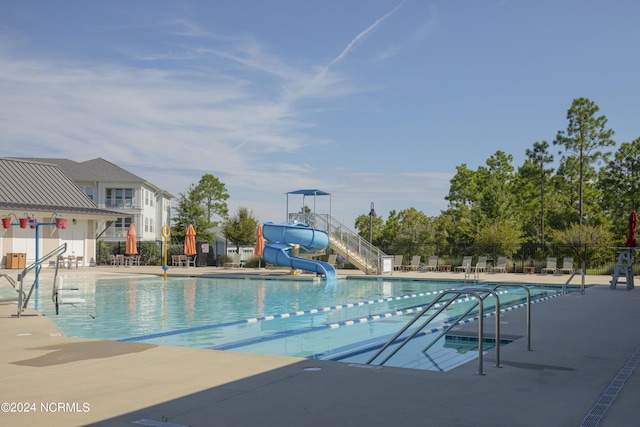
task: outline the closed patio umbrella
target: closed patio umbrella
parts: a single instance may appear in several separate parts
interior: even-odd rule
[[[256,229],[256,242],[254,250],[254,255],[260,257],[263,255],[263,250],[265,242],[264,239],[262,231],[262,224],[258,224],[258,226]],[[259,268],[260,266],[260,260],[259,262]]]
[[[628,233],[626,241],[624,246],[631,247],[637,247],[636,234],[636,230],[638,221],[638,217],[635,210],[631,212],[628,221]]]
[[[130,255],[134,255],[138,254],[136,242],[136,231],[134,225],[135,224],[131,224],[128,229],[126,243],[125,254]]]
[[[189,224],[185,232],[184,255],[192,256],[197,254],[196,248],[195,237],[196,235],[195,230],[192,224]]]

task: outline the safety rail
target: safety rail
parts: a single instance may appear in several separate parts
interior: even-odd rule
[[[20,317],[21,313],[26,309],[30,298],[38,281],[39,272],[42,265],[46,262],[55,257],[55,271],[53,281],[54,285],[54,289],[56,289],[57,278],[60,260],[60,256],[67,251],[67,243],[64,244],[45,255],[34,263],[25,268],[20,274],[18,278],[19,282],[18,292],[19,294],[17,314],[17,317]],[[24,291],[24,280],[26,275],[33,270],[35,270],[35,277],[34,281],[25,297],[23,299]]]
[[[581,294],[585,294],[585,275],[583,270],[575,270],[564,284],[562,288],[562,293],[566,295],[566,290],[569,284],[576,275],[579,274],[581,275]]]
[[[476,303],[472,305],[458,317],[421,351],[425,355],[428,350],[462,320],[468,316],[475,308],[479,306],[478,325],[478,374],[483,375],[483,357],[484,327],[483,323],[484,315],[484,301],[489,295],[493,295],[496,300],[495,343],[495,366],[500,368],[500,345],[501,341],[500,334],[500,301],[497,290],[502,287],[514,287],[523,288],[526,293],[526,322],[527,350],[531,352],[531,302],[530,291],[526,285],[518,284],[497,284],[492,287],[470,287],[445,291],[436,298],[423,310],[418,313],[378,351],[365,363],[370,365],[392,345],[423,316],[440,302],[445,296],[453,294],[456,296],[447,300],[405,339],[386,357],[379,364],[384,365],[410,341],[414,338],[432,321],[445,310],[461,296],[471,294],[476,297]]]
[[[397,333],[379,350],[365,364],[370,364],[376,359],[416,322],[442,299],[448,295],[454,294],[455,296],[446,301],[441,307],[411,333],[411,335],[396,347],[379,365],[383,365],[433,320],[458,298],[463,295],[474,295],[477,301],[464,313],[457,317],[438,339],[444,334],[454,327],[458,322],[469,314],[475,307],[479,307],[478,334],[478,375],[484,375],[483,370],[484,311],[484,299],[491,294],[496,298],[496,313],[499,313],[499,298],[496,292],[490,289],[484,288],[465,288],[456,290],[447,290],[442,293],[429,304],[425,309],[420,312]],[[500,344],[500,323],[498,319],[496,322],[496,348],[498,349]],[[499,350],[497,350],[496,357],[496,366],[500,368]],[[422,351],[426,351],[428,347]]]
[[[17,293],[18,291],[18,285],[16,281],[10,276],[6,274],[0,274],[0,278],[5,277],[7,280],[12,286],[15,290]],[[23,298],[26,297],[26,296],[23,291]]]
[[[331,247],[338,252],[354,265],[368,274],[382,274],[383,270],[382,266],[383,260],[386,254],[336,219],[327,214],[318,214],[302,212],[300,213],[289,213],[289,222],[302,222],[307,224],[311,227],[320,229],[325,231],[329,234]]]

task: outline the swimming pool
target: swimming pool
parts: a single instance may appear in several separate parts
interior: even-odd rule
[[[64,278],[64,288],[79,288],[75,296],[85,300],[83,304],[61,306],[57,316],[50,297],[51,287],[42,286],[38,293],[37,309],[50,317],[68,336],[93,339],[113,340],[311,358],[359,362],[385,342],[418,312],[444,290],[466,286],[463,281],[403,280],[392,278],[350,278],[337,281],[251,278],[170,278],[166,281],[156,277],[131,277],[124,279],[79,278]],[[471,303],[469,298],[452,305],[434,324],[443,326]],[[500,293],[501,304],[521,305],[525,297],[524,290],[510,289]],[[558,287],[531,286],[532,300],[557,296]],[[453,347],[450,341],[443,340],[441,347],[459,355],[467,354],[459,345]],[[485,313],[494,303],[490,297],[485,306]],[[467,341],[462,348],[472,348]],[[444,365],[441,361],[432,364]]]

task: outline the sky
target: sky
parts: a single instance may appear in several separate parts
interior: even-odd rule
[[[101,157],[178,196],[209,173],[226,185],[230,214],[246,206],[259,221],[284,221],[287,208],[286,192],[315,188],[333,194],[315,199],[316,213],[328,213],[351,229],[358,215],[368,215],[373,202],[377,215],[386,220],[390,211],[414,208],[432,217],[446,209],[450,181],[460,164],[474,170],[499,150],[513,156],[513,166],[520,166],[535,141],[553,141],[558,131],[567,129],[566,113],[575,98],[586,97],[598,104],[618,145],[640,137],[640,25],[640,2],[633,0],[598,1],[594,0],[334,0],[312,1],[288,0],[113,0],[96,2],[77,0],[25,0],[0,2],[0,156],[66,158],[80,162]],[[288,209],[295,213],[303,204],[302,196],[288,196]],[[313,198],[303,202],[314,209]]]

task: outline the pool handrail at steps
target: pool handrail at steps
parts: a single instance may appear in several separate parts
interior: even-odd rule
[[[483,300],[491,294],[496,300],[495,340],[496,344],[495,366],[500,368],[500,324],[499,315],[501,311],[499,297],[496,290],[501,287],[522,287],[527,293],[526,304],[526,320],[527,350],[531,351],[531,324],[530,320],[531,312],[531,303],[530,292],[527,286],[523,284],[497,284],[492,288],[481,286],[469,287],[444,291],[426,307],[418,313],[365,363],[370,364],[406,332],[412,325],[432,308],[436,306],[441,299],[450,293],[456,296],[445,301],[443,305],[418,327],[405,339],[383,360],[378,364],[383,365],[396,354],[410,341],[415,337],[432,321],[457,299],[463,295],[473,294],[476,298],[476,302],[453,321],[430,343],[422,350],[423,354],[436,342],[448,333],[451,329],[457,325],[475,308],[479,306],[478,325],[478,374],[483,375],[483,354],[484,328],[483,324],[484,312]]]
[[[48,253],[32,264],[26,267],[18,276],[19,286],[17,290],[19,295],[18,300],[17,317],[20,317],[21,314],[27,307],[29,300],[38,281],[39,271],[43,264],[55,256],[55,270],[53,278],[54,288],[55,290],[57,281],[60,261],[60,256],[67,251],[67,243],[65,243]],[[24,280],[27,274],[32,270],[36,270],[36,277],[27,294],[24,291]],[[26,295],[24,299],[22,295]]]

